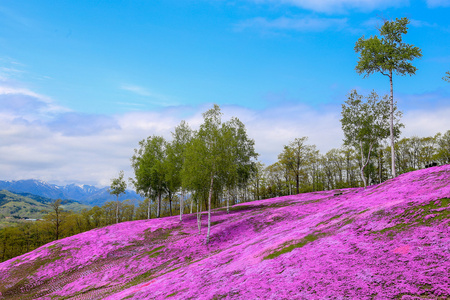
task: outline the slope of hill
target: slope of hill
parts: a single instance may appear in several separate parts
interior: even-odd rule
[[[47,198],[27,193],[14,193],[4,190],[0,190],[0,219],[4,217],[10,217],[23,218],[38,219],[43,217],[47,212],[51,210],[50,204],[52,199]],[[62,200],[62,208],[66,210],[79,211],[84,208],[90,208],[88,206],[72,200]]]
[[[85,204],[93,206],[97,205],[101,206],[107,201],[116,200],[115,196],[110,194],[107,187],[99,188],[89,185],[80,185],[72,184],[64,186],[60,186],[48,183],[44,181],[31,179],[27,180],[7,181],[0,181],[0,190],[3,189],[16,193],[28,193],[52,199],[73,199]],[[142,200],[142,197],[137,194],[133,191],[127,189],[126,194],[120,195],[119,200],[132,199]]]
[[[6,217],[30,218],[33,219],[42,217],[44,213],[41,211],[49,211],[49,207],[46,203],[27,197],[9,192],[5,190],[0,190],[0,215]]]
[[[176,217],[122,223],[94,230],[53,242],[26,254],[0,264],[0,299],[273,299],[450,299],[450,164],[404,174],[394,179],[372,187],[319,192],[282,197],[237,205],[227,215],[225,209],[214,210],[212,214],[211,244],[205,245],[205,217],[201,235],[199,235],[195,215],[186,215],[181,223]]]

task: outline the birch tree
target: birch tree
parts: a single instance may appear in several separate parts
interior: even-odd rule
[[[119,173],[119,174],[118,178],[113,178],[111,181],[111,185],[109,190],[110,194],[115,195],[116,195],[116,223],[119,223],[119,197],[121,194],[125,194],[126,189],[127,185],[124,179],[124,172],[122,169]]]
[[[172,194],[177,191],[182,187],[182,180],[181,173],[185,160],[185,155],[186,149],[188,145],[192,138],[192,131],[186,122],[182,121],[175,129],[172,133],[173,141],[167,146],[167,158],[166,175],[166,179],[168,183],[169,193]],[[180,221],[182,221],[182,217],[184,206],[185,191],[183,188],[181,192],[180,205]],[[168,196],[171,198],[171,195]]]
[[[394,110],[393,79],[393,74],[402,75],[414,75],[417,69],[410,63],[413,59],[422,57],[422,51],[417,47],[403,42],[403,35],[407,33],[409,21],[406,17],[393,21],[385,21],[382,27],[379,29],[380,37],[376,36],[365,39],[363,35],[356,43],[354,48],[357,53],[361,53],[356,68],[357,74],[364,74],[364,78],[376,72],[388,77],[390,84],[390,128],[391,156],[392,176],[396,177],[394,142],[395,133],[394,132]]]
[[[134,184],[137,192],[141,192],[147,197],[156,197],[157,203],[157,208],[156,217],[159,218],[161,214],[161,201],[163,193],[166,191],[167,186],[165,170],[166,150],[166,142],[162,136],[152,136],[139,142],[140,148],[135,150],[135,153],[131,159],[133,168],[135,173],[135,177]]]
[[[379,99],[378,95],[374,92],[369,95],[366,102],[363,101],[363,96],[358,94],[354,89],[349,96],[347,101],[342,106],[342,117],[341,122],[345,137],[344,144],[353,146],[360,153],[360,175],[365,188],[367,186],[367,182],[364,171],[370,160],[374,148],[378,146],[381,141],[389,136],[389,98]],[[396,121],[395,133],[398,137],[400,124]]]

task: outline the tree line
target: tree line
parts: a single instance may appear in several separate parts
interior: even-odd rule
[[[392,178],[390,157],[391,149],[389,144],[385,141],[373,144],[370,156],[368,154],[371,147],[366,144],[361,153],[359,144],[352,146],[346,143],[339,148],[334,148],[323,154],[313,145],[307,143],[307,137],[297,138],[288,144],[278,156],[278,161],[267,166],[261,163],[257,163],[257,171],[248,188],[251,200],[263,199],[300,193],[355,187],[378,184]],[[443,134],[439,133],[434,136],[402,138],[396,142],[394,151],[396,156],[397,166],[397,173],[400,174],[424,168],[428,166],[450,164],[450,130]]]

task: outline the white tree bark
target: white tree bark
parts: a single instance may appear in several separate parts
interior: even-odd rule
[[[391,70],[389,75],[390,81],[390,130],[391,150],[391,159],[392,175],[394,179],[396,176],[396,168],[395,163],[396,165],[395,156],[394,142],[393,121],[394,112],[393,105],[393,77],[392,70]]]
[[[214,177],[212,173],[211,176],[211,180],[209,193],[208,202],[208,228],[207,233],[206,244],[209,244],[210,237],[211,219],[211,201],[213,189],[213,181]]]

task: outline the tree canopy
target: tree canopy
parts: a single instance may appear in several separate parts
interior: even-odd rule
[[[373,150],[379,145],[382,140],[386,139],[389,135],[389,100],[387,96],[382,99],[374,92],[367,96],[364,103],[363,96],[358,94],[355,90],[350,93],[347,101],[342,106],[342,117],[341,122],[345,137],[344,144],[352,146],[360,153],[360,171],[361,177],[365,187],[368,183],[363,171],[368,164]],[[396,137],[399,135],[401,124],[397,121],[394,128]]]

